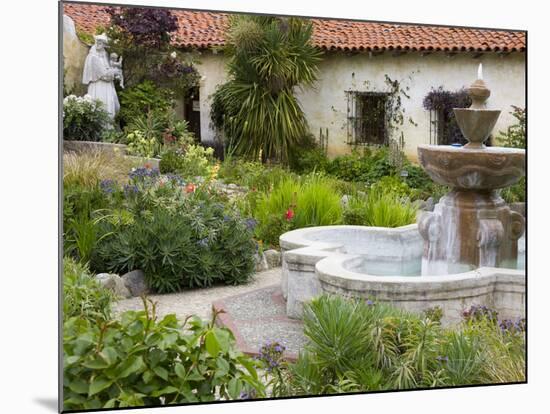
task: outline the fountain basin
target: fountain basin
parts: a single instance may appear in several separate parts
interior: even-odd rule
[[[443,311],[442,323],[446,325],[460,322],[462,311],[473,305],[486,305],[498,311],[501,318],[513,318],[524,317],[525,309],[525,273],[519,270],[483,267],[469,272],[447,275],[407,277],[403,276],[377,276],[354,271],[354,269],[363,267],[364,258],[358,257],[339,257],[319,261],[316,266],[316,272],[323,292],[358,298],[371,299],[381,303],[386,302],[403,309],[413,312],[419,312],[438,305]]]
[[[387,228],[360,226],[328,226],[304,228],[284,233],[280,238],[280,244],[283,255],[283,264],[282,287],[283,295],[287,300],[287,316],[295,318],[301,317],[303,303],[322,293],[320,282],[315,272],[315,265],[323,258],[355,255],[359,254],[372,265],[371,270],[377,274],[415,274],[420,272],[423,242],[415,223],[410,225],[396,228]]]
[[[525,150],[521,149],[496,147],[476,148],[459,148],[451,146],[419,145],[418,150],[419,162],[432,180],[440,184],[449,186],[459,190],[492,190],[507,187],[516,183],[525,173]]]
[[[423,241],[416,224],[395,228],[383,228],[360,226],[329,226],[298,229],[281,235],[280,242],[283,254],[283,266],[282,289],[287,302],[287,315],[292,318],[301,318],[304,303],[325,292],[338,294],[348,297],[367,298],[381,302],[387,302],[410,311],[419,311],[438,305],[444,310],[443,323],[447,324],[459,321],[461,311],[473,304],[483,304],[495,308],[502,317],[518,317],[524,315],[525,285],[525,274],[524,270],[485,267],[462,273],[443,275],[420,276],[423,248]],[[520,238],[518,263],[524,263],[524,244]]]

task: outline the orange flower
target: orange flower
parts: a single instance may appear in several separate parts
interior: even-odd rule
[[[185,189],[186,193],[190,193],[195,192],[196,188],[196,186],[192,183],[190,183],[186,185]]]
[[[149,169],[153,168],[152,167],[151,163],[148,162],[144,164],[144,168]]]

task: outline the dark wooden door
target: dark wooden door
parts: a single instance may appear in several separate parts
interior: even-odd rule
[[[185,119],[189,125],[189,130],[194,133],[196,139],[199,143],[201,141],[200,126],[200,109],[199,88],[193,88],[187,96],[184,101],[184,107]]]

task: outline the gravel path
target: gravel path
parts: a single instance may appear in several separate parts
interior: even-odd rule
[[[157,314],[160,318],[167,314],[175,313],[180,320],[184,319],[189,315],[197,315],[203,318],[209,318],[211,315],[212,302],[227,297],[241,294],[276,284],[280,284],[281,276],[281,268],[279,267],[255,274],[252,281],[246,285],[230,286],[219,286],[203,289],[199,289],[187,290],[179,293],[150,295],[149,298],[157,303]],[[127,310],[143,310],[143,305],[140,297],[119,300],[114,306],[114,311],[116,315]]]

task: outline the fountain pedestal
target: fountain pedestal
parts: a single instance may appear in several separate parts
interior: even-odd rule
[[[419,162],[435,182],[449,186],[454,189],[441,199],[432,212],[426,212],[418,219],[419,230],[424,240],[424,250],[422,264],[422,275],[454,274],[469,271],[483,266],[517,268],[517,243],[524,230],[524,217],[509,208],[496,190],[515,184],[525,174],[525,151],[521,149],[486,147],[483,143],[490,134],[501,111],[486,109],[485,101],[491,95],[482,79],[477,79],[468,90],[473,103],[469,109],[454,109],[457,122],[468,143],[463,147],[424,145],[418,147]]]
[[[510,209],[496,191],[475,191],[453,190],[441,199],[432,212],[423,213],[419,221],[419,230],[425,242],[422,265],[422,275],[452,274],[466,272],[483,266],[517,268],[517,241],[523,233],[524,219],[522,215]]]

